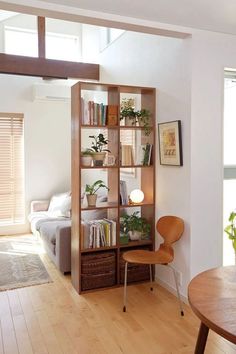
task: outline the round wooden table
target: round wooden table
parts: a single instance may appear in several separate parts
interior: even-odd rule
[[[209,330],[210,329],[226,339],[236,344],[236,266],[228,266],[209,270],[199,274],[190,282],[188,289],[188,296],[189,302],[193,311],[201,320],[198,337],[195,349],[195,354],[199,354],[204,353],[206,343]]]

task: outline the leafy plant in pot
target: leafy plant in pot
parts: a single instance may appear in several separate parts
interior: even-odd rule
[[[97,180],[97,181],[92,184],[93,185],[86,184],[85,191],[87,199],[88,205],[88,207],[92,207],[96,206],[97,196],[96,192],[101,188],[106,188],[109,192],[109,189],[102,180]]]
[[[129,235],[130,240],[135,241],[135,240],[139,240],[143,238],[148,238],[150,234],[151,226],[147,221],[146,219],[138,216],[139,212],[137,211],[130,215],[124,214],[121,218],[121,224],[123,229],[125,233]]]
[[[150,135],[150,123],[149,125],[150,117],[150,111],[146,109],[141,109],[136,112],[136,116],[140,127],[141,126],[144,127],[144,132],[146,136]]]
[[[132,99],[122,99],[120,113],[120,120],[124,120],[126,126],[136,125],[137,120],[136,119],[136,113],[134,109],[134,100]]]
[[[92,145],[90,149],[87,149],[93,153],[94,166],[103,166],[104,161],[106,153],[111,151],[105,148],[108,144],[109,140],[105,138],[103,134],[101,133],[98,135],[89,136],[89,138],[93,139],[92,141]]]
[[[81,162],[82,166],[90,166],[92,165],[93,157],[94,153],[88,149],[85,149],[87,150],[81,152]]]
[[[235,259],[235,265],[236,263],[236,212],[232,211],[234,212],[231,212],[228,220],[230,223],[230,224],[226,226],[224,230],[226,234],[227,234],[229,239],[232,240],[232,245],[234,249]]]

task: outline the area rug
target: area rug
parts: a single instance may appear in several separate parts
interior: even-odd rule
[[[52,281],[48,273],[37,252],[36,244],[34,240],[26,237],[17,237],[11,238],[4,237],[0,239],[0,291],[14,289],[29,286],[52,282]]]

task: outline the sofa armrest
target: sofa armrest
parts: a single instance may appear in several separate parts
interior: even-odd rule
[[[47,211],[49,206],[50,201],[48,200],[39,200],[37,201],[32,201],[30,207],[31,213],[41,211]]]
[[[58,226],[56,232],[56,253],[57,263],[59,268],[62,273],[70,272],[71,270],[71,226]]]

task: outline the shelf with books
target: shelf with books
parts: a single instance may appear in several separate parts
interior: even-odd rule
[[[127,249],[148,249],[153,250],[155,246],[155,146],[155,98],[156,94],[155,89],[138,87],[103,84],[97,83],[81,82],[72,87],[72,159],[73,163],[72,176],[72,282],[78,293],[111,287],[119,286],[122,282],[124,267],[121,255]],[[120,121],[121,104],[123,99],[131,99],[134,103],[134,110],[140,113],[146,111],[149,115],[148,126],[132,125],[122,125],[126,120]],[[124,216],[133,214],[147,223],[148,233],[141,232],[139,240],[129,233],[122,222]],[[92,206],[88,206],[86,194],[90,193],[86,185],[91,186],[99,180],[109,189],[103,188],[97,195],[97,201]],[[137,204],[130,204],[130,194],[138,189],[144,196],[143,201]],[[93,151],[105,152],[106,157],[95,163]],[[144,278],[135,276],[136,271],[134,268],[129,277],[129,281],[137,281]],[[127,244],[120,243],[120,234],[130,238]],[[85,165],[83,157],[90,154],[92,149],[92,158]],[[99,134],[103,135],[100,140],[106,144],[100,148],[97,144]],[[145,234],[148,239],[143,239]],[[110,118],[107,111],[110,110]]]

